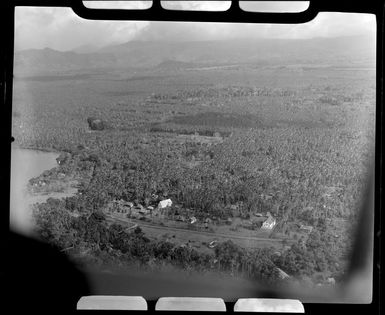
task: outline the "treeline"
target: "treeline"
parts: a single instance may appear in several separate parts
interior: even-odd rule
[[[190,126],[190,127],[183,125],[184,126],[173,124],[154,124],[149,128],[150,132],[156,132],[173,133],[183,135],[192,135],[196,134],[200,136],[215,137],[229,137],[232,132],[228,130],[224,130],[224,128],[219,128],[215,126],[211,127],[203,126]]]
[[[243,86],[230,86],[226,87],[214,87],[216,88],[211,87],[199,89],[190,90],[182,91],[176,94],[153,94],[150,99],[157,100],[161,100],[163,101],[171,99],[185,99],[188,101],[196,101],[200,99],[208,99],[213,98],[217,99],[223,97],[234,97],[257,96],[280,96],[289,97],[294,96],[298,93],[293,89],[272,88],[264,86],[262,87],[257,86],[253,87]]]
[[[306,242],[300,240],[278,256],[273,248],[267,248],[252,250],[247,250],[229,240],[218,244],[211,254],[199,252],[189,245],[176,245],[166,240],[150,240],[139,227],[133,230],[127,230],[122,226],[116,223],[108,224],[102,212],[88,212],[81,215],[76,215],[72,212],[71,199],[65,200],[50,199],[44,204],[37,204],[34,213],[40,237],[60,249],[66,251],[81,263],[88,259],[92,259],[102,265],[119,264],[123,266],[138,263],[143,266],[170,264],[184,270],[224,272],[250,279],[255,279],[276,285],[280,281],[294,281],[308,279],[314,284],[321,279],[313,277],[315,273],[329,273],[339,280],[343,276],[344,268],[339,263],[338,253],[342,250],[336,244],[325,222],[320,224],[310,235]],[[290,278],[285,280],[281,279],[277,266],[289,274]]]
[[[213,254],[202,253],[189,246],[181,246],[162,240],[149,240],[139,227],[132,231],[128,231],[118,224],[107,224],[103,214],[97,212],[76,216],[67,210],[65,201],[49,199],[46,204],[37,205],[34,212],[39,234],[41,238],[62,250],[68,251],[74,257],[88,258],[82,256],[82,252],[90,252],[100,258],[102,264],[110,264],[113,257],[119,257],[120,263],[127,264],[139,261],[143,265],[154,264],[170,264],[180,268],[201,271],[215,271],[224,272],[268,282],[273,282],[280,279],[275,266],[271,259],[270,251],[266,249],[247,251],[230,241],[218,244]]]

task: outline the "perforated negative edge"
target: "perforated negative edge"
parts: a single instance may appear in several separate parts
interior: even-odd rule
[[[226,312],[226,306],[222,298],[211,298],[189,297],[163,297],[159,298],[155,306],[155,311],[205,311]]]
[[[80,298],[77,304],[77,310],[142,310],[146,311],[148,308],[146,300],[141,296],[116,296],[94,295],[92,296],[84,296]]]
[[[298,300],[292,299],[284,299],[262,298],[250,298],[248,299],[238,299],[234,306],[234,312],[257,312],[288,313],[304,313],[304,307],[302,303]]]

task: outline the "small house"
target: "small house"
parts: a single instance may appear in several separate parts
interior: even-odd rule
[[[143,208],[139,210],[139,213],[143,215],[144,215],[148,214],[149,210]]]
[[[58,158],[56,158],[56,160],[58,164],[58,165],[62,165],[66,163],[71,156],[71,154],[67,152],[64,152],[60,154]]]
[[[254,223],[250,220],[243,220],[242,225],[244,227],[251,227],[253,224]]]
[[[258,218],[259,219],[253,219],[252,222],[253,227],[257,228],[261,228],[263,223],[263,221]]]
[[[272,229],[276,224],[276,219],[271,216],[270,216],[263,222],[262,227],[264,229]]]
[[[176,221],[185,222],[186,221],[185,217],[181,215],[177,215],[175,218]]]
[[[266,194],[262,193],[260,196],[261,199],[264,200],[270,200],[274,197],[270,194]]]
[[[205,223],[210,224],[212,223],[212,220],[210,218],[206,218],[204,221]]]
[[[208,245],[209,248],[215,248],[217,246],[218,242],[215,240],[213,241],[211,241]]]
[[[209,226],[210,223],[211,225],[212,221],[210,218],[206,218],[204,221],[204,226],[207,230]]]
[[[158,205],[159,210],[160,209],[164,209],[164,208],[172,206],[172,202],[171,199],[167,199],[160,201]]]
[[[335,285],[335,283],[336,283],[334,278],[330,277],[327,279],[327,283],[331,285]]]
[[[280,279],[286,279],[291,277],[285,272],[281,269],[277,267],[276,268],[277,272],[278,270],[278,275]]]
[[[312,232],[313,228],[312,226],[300,225],[300,230],[310,234]]]
[[[135,205],[133,208],[136,210],[140,210],[145,208],[140,204]]]

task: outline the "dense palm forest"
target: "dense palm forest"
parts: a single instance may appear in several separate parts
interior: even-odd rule
[[[294,75],[288,70],[261,70],[261,76],[248,74],[247,81],[242,74],[246,69],[236,69],[189,73],[183,72],[146,81],[117,83],[99,74],[85,79],[53,81],[16,81],[13,125],[16,142],[20,147],[54,151],[62,155],[57,167],[30,181],[30,185],[35,191],[56,187],[58,182],[73,181],[77,182],[77,194],[64,199],[50,199],[34,206],[36,229],[43,239],[65,251],[78,262],[85,265],[139,265],[143,268],[154,269],[169,265],[191,271],[223,273],[270,282],[297,281],[307,285],[315,285],[330,277],[340,280],[346,271],[363,193],[372,164],[374,149],[374,80],[373,73],[364,71],[308,70],[302,75]],[[226,225],[226,220],[248,220],[256,213],[270,213],[278,222],[267,238],[280,240],[279,247],[268,243],[252,249],[239,245],[231,239],[221,240],[215,248],[203,250],[160,237],[150,237],[140,225],[130,231],[118,222],[112,222],[106,215],[106,209],[115,199],[146,207],[152,206],[164,199],[170,199],[174,202],[167,215],[184,214],[194,215],[199,222],[209,217],[219,228]],[[312,226],[311,233],[297,233],[299,225]],[[43,179],[48,185],[40,188],[33,184]],[[290,277],[283,280],[278,271],[283,269]]]

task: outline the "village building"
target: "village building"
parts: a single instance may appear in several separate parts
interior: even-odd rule
[[[304,225],[301,224],[300,226],[300,230],[304,231],[305,232],[310,234],[312,232],[313,228],[312,226],[308,226]]]
[[[217,246],[218,242],[216,240],[214,240],[212,241],[208,244],[209,249],[210,248],[215,248]]]
[[[270,194],[266,194],[262,193],[261,195],[260,193],[260,198],[263,200],[271,200],[273,197],[274,196]]]
[[[334,278],[333,277],[329,277],[327,280],[327,283],[331,285],[335,285],[335,283],[336,283]]]
[[[172,200],[170,199],[166,199],[161,201],[158,203],[158,208],[160,209],[164,209],[164,208],[172,206]]]
[[[264,229],[269,229],[271,230],[276,224],[276,219],[271,216],[270,216],[263,222],[262,227]]]
[[[204,226],[207,230],[209,226],[210,223],[211,225],[212,221],[210,218],[206,218],[204,221]]]
[[[257,228],[261,228],[263,223],[263,221],[259,218],[254,218],[253,220],[252,218],[252,223],[253,227]]]
[[[182,215],[177,215],[175,218],[176,221],[185,222],[186,220],[186,218]]]
[[[56,160],[58,164],[58,165],[62,165],[66,163],[69,158],[70,160],[71,154],[67,152],[64,152],[60,154],[58,158],[56,158]]]
[[[242,227],[245,228],[250,228],[248,229],[252,228],[253,224],[254,223],[250,220],[243,220],[242,223]]]
[[[143,215],[145,215],[149,213],[149,210],[148,210],[144,208],[143,208],[138,211],[138,212]]]
[[[301,238],[298,243],[299,243],[299,245],[302,249],[306,249],[306,241],[304,237],[301,237]]]
[[[115,199],[110,202],[109,203],[107,207],[109,210],[109,211],[121,213],[127,213],[128,211],[132,212],[131,211],[134,206],[135,205],[131,202],[128,202],[122,199],[119,200]],[[135,209],[138,210],[140,209]]]
[[[278,275],[280,279],[286,279],[291,277],[285,272],[281,269],[277,267],[276,268],[277,272],[278,270]]]

